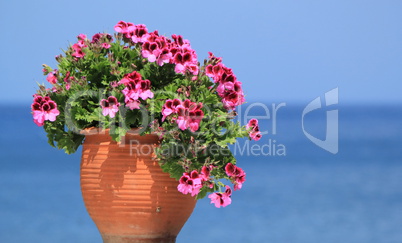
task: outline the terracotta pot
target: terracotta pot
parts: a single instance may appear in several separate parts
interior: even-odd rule
[[[107,132],[96,129],[88,129],[83,132],[86,136],[83,146],[81,166],[81,186],[84,202],[88,212],[100,231],[104,242],[175,242],[176,237],[195,207],[196,200],[189,195],[184,195],[177,191],[178,182],[162,171],[153,154],[153,149],[158,146],[159,140],[156,135],[149,135],[141,136],[133,132],[126,135],[120,144],[113,142]]]

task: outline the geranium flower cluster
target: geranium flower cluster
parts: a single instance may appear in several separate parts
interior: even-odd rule
[[[249,130],[249,134],[250,138],[256,141],[260,140],[262,136],[262,135],[259,128],[258,121],[257,119],[251,119],[246,126],[246,130],[247,129]]]
[[[113,40],[112,36],[110,34],[102,33],[96,33],[92,38],[91,44],[99,45],[103,48],[105,49],[109,49],[111,46],[110,44]]]
[[[34,122],[39,126],[43,126],[45,120],[54,121],[56,120],[56,118],[60,113],[58,109],[57,108],[57,104],[47,96],[43,97],[39,95],[34,95],[33,105],[32,103],[31,108],[32,109]]]
[[[133,43],[138,43],[138,42],[142,43],[147,39],[148,35],[148,31],[145,25],[140,24],[138,25],[133,25],[135,24],[129,22],[119,21],[115,26],[114,28],[116,32],[121,33],[123,34],[126,39],[130,39]]]
[[[218,84],[217,91],[220,97],[222,97],[222,101],[226,109],[230,110],[234,110],[238,106],[245,102],[244,94],[242,88],[242,82],[238,81],[231,68],[227,68],[222,62],[222,58],[217,58],[210,52],[210,58],[214,64],[209,64],[206,68],[206,75],[212,78],[214,82]]]
[[[241,168],[234,165],[232,163],[228,163],[225,167],[225,171],[228,176],[229,176],[231,180],[234,185],[234,190],[238,190],[242,188],[242,185],[245,181],[246,174],[245,173]],[[226,188],[225,192],[217,192],[213,193],[208,196],[211,200],[211,203],[215,204],[216,207],[224,207],[230,204],[231,204],[231,197],[232,191],[230,187],[231,186],[226,185],[225,188]]]
[[[165,63],[170,63],[175,64],[175,72],[185,74],[187,71],[193,75],[197,75],[199,71],[196,52],[192,49],[188,40],[184,40],[181,35],[172,35],[173,41],[164,36],[160,36],[157,31],[149,33],[145,25],[135,25],[132,23],[121,21],[115,26],[115,31],[124,35],[125,38],[130,39],[134,43],[142,45],[142,49],[141,53],[143,57],[148,59],[149,62],[156,62],[160,67]]]
[[[232,164],[233,163],[228,163],[225,167],[225,171],[232,181],[234,185],[234,189],[237,190],[241,189],[242,187],[242,185],[245,181],[246,174],[245,174],[244,170],[237,166]]]
[[[90,43],[85,34],[81,34],[77,36],[78,42],[72,45],[72,48],[73,52],[71,55],[77,59],[83,58],[86,54],[84,51],[84,48],[87,48],[89,44],[96,46],[107,49],[111,47],[110,43],[114,40],[110,34],[98,33],[94,35],[93,35],[92,39]]]
[[[72,48],[74,51],[71,55],[76,58],[81,58],[85,56],[85,53],[83,52],[83,48],[86,48],[87,46],[85,42],[86,38],[87,38],[86,35],[82,34],[81,34],[76,38],[78,38],[78,42],[72,45]]]
[[[178,191],[184,193],[182,194],[186,194],[190,193],[192,195],[190,196],[195,196],[199,193],[201,188],[205,185],[206,185],[211,188],[213,187],[213,184],[210,177],[210,172],[212,169],[212,167],[209,167],[203,166],[200,173],[196,170],[194,170],[189,173],[187,172],[183,173],[183,175],[179,180]]]
[[[184,194],[189,194],[190,192],[191,196],[196,196],[200,191],[203,186],[207,186],[212,189],[214,184],[210,176],[213,169],[213,167],[203,166],[200,173],[196,170],[194,170],[189,173],[185,172],[182,176],[179,181],[178,190]],[[225,171],[227,175],[231,180],[234,185],[234,189],[238,190],[242,188],[242,184],[246,181],[246,175],[243,169],[229,162],[225,167]],[[231,197],[232,191],[229,185],[225,185],[225,192],[216,192],[209,195],[210,200],[211,198],[211,203],[215,204],[216,207],[224,207],[231,204]]]
[[[109,115],[112,118],[114,118],[116,113],[118,112],[120,104],[117,99],[117,98],[113,96],[109,96],[108,99],[103,99],[101,100],[102,114],[105,116]]]
[[[140,109],[139,105],[141,103],[139,99],[145,100],[149,98],[153,98],[154,94],[151,90],[151,82],[148,80],[143,80],[141,74],[134,70],[133,72],[125,75],[124,78],[119,81],[118,84],[122,84],[126,86],[122,91],[125,97],[125,103],[131,110],[136,109]]]
[[[188,98],[184,101],[177,99],[172,100],[168,99],[164,104],[162,110],[162,116],[163,114],[162,121],[164,121],[168,116],[175,115],[172,120],[176,122],[178,126],[181,130],[185,130],[188,128],[193,132],[197,131],[204,116],[202,109],[202,103],[191,102]]]

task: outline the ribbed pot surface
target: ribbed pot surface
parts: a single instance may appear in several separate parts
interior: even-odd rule
[[[112,140],[106,131],[100,131],[96,129],[86,130],[86,137],[83,145],[81,165],[81,186],[84,202],[89,214],[97,226],[105,242],[175,242],[177,235],[191,214],[197,201],[189,195],[184,195],[177,191],[178,182],[162,171],[155,158],[153,151],[160,141],[156,135],[139,136],[133,132],[125,136],[120,144]]]

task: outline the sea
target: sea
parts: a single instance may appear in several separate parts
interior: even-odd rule
[[[237,165],[246,171],[246,181],[242,189],[233,192],[231,205],[224,208],[215,208],[207,198],[198,201],[196,208],[177,238],[177,242],[210,243],[224,242],[239,243],[249,242],[264,243],[402,243],[402,105],[389,104],[375,105],[343,104],[330,109],[324,108],[306,112],[306,104],[286,104],[263,102],[258,105],[243,107],[238,112],[241,121],[257,116],[263,136],[258,142],[243,139],[231,147],[237,159]],[[43,243],[81,243],[102,242],[99,232],[86,211],[82,198],[79,181],[80,152],[70,155],[49,146],[43,129],[33,123],[29,104],[20,105],[2,104],[0,126],[0,243],[34,242]]]

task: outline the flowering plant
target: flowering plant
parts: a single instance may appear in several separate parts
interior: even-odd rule
[[[196,53],[191,47],[190,42],[179,35],[173,35],[170,39],[156,32],[149,32],[145,26],[120,21],[114,28],[116,32],[113,36],[106,33],[97,33],[90,39],[83,34],[78,35],[78,41],[66,49],[63,55],[55,56],[58,63],[57,70],[43,64],[43,71],[47,81],[51,84],[51,89],[40,84],[31,106],[34,122],[39,126],[43,126],[51,145],[72,154],[81,145],[85,136],[79,132],[83,129],[93,127],[109,129],[112,138],[118,142],[131,128],[140,128],[140,135],[155,133],[161,138],[161,143],[155,151],[162,169],[178,180],[178,191],[201,198],[210,193],[209,197],[216,207],[225,206],[231,203],[232,188],[223,183],[222,178],[232,182],[234,190],[240,189],[245,181],[245,172],[236,165],[236,160],[227,146],[236,142],[236,138],[248,136],[256,141],[261,138],[257,120],[253,119],[245,126],[233,121],[236,116],[236,107],[245,102],[242,85],[237,79],[232,70],[224,65],[221,58],[214,56],[211,52],[202,65],[198,62]]]

